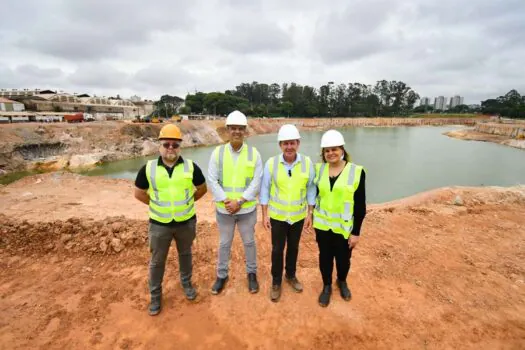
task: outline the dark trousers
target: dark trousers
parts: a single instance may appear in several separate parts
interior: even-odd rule
[[[270,219],[271,224],[272,244],[272,267],[271,269],[274,285],[281,285],[282,281],[283,267],[283,256],[285,245],[286,247],[286,276],[290,278],[295,277],[296,271],[296,267],[300,238],[304,223],[304,220],[299,221],[291,225],[286,222]]]
[[[332,285],[333,262],[335,257],[338,281],[346,281],[350,268],[350,261],[352,253],[352,249],[349,248],[349,240],[344,238],[341,234],[334,233],[331,231],[323,231],[315,228],[316,235],[316,239],[319,249],[319,264],[324,286],[325,285]]]

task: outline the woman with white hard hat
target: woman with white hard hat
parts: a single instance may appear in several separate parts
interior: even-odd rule
[[[329,130],[323,134],[321,141],[322,154],[321,152],[322,163],[316,164],[316,179],[317,193],[316,204],[313,214],[313,224],[319,249],[319,264],[324,286],[319,298],[319,304],[324,307],[328,306],[332,292],[332,273],[335,258],[337,273],[337,284],[341,297],[347,301],[351,299],[351,293],[346,281],[347,276],[350,269],[350,261],[353,249],[358,244],[361,226],[366,214],[365,172],[362,166],[352,163],[349,155],[344,147],[345,143],[343,135],[335,130]]]

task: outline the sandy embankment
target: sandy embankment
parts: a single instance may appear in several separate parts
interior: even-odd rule
[[[478,122],[474,128],[461,130],[456,130],[444,133],[446,135],[458,139],[491,142],[508,146],[520,149],[525,149],[525,123],[517,124],[509,124]]]

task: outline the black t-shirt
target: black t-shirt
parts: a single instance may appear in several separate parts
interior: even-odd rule
[[[144,165],[137,174],[135,181],[135,186],[140,189],[145,190],[149,189],[149,183],[146,174],[146,165]],[[200,168],[197,164],[193,162],[194,168],[193,173],[193,177],[192,181],[195,186],[199,186],[205,183],[205,178]],[[183,158],[180,156],[174,166],[170,167],[164,164],[160,155],[158,159],[158,164],[164,166],[168,173],[170,178],[172,176],[174,168],[179,164],[183,163]],[[167,226],[174,226],[186,223],[188,221],[195,219],[196,215],[193,216],[193,217],[185,221],[177,222],[174,220],[168,224],[159,222],[150,218],[150,222],[160,225]]]
[[[364,169],[361,173],[360,181],[358,187],[354,193],[354,221],[352,231],[352,235],[359,237],[362,223],[366,215],[366,196],[365,187],[366,175]],[[329,177],[330,185],[330,190],[332,190],[335,183],[340,174],[336,175],[338,176],[333,177]],[[318,187],[316,192],[319,193]]]

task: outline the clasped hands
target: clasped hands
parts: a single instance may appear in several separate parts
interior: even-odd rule
[[[226,209],[228,212],[228,213],[232,215],[238,212],[241,208],[241,206],[237,200],[228,198],[223,201],[223,202],[225,205]]]

